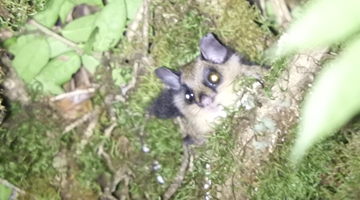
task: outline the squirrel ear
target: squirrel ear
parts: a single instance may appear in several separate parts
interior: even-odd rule
[[[179,74],[169,69],[164,67],[161,67],[155,70],[155,74],[160,78],[165,85],[174,90],[179,90],[181,89],[180,76]]]
[[[230,56],[232,52],[231,50],[230,50],[219,42],[212,33],[210,33],[205,36],[202,37],[200,41],[200,49],[202,57],[202,58],[206,60],[214,63],[219,64],[225,63]]]

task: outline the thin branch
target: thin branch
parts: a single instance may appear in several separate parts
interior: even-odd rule
[[[99,116],[99,111],[98,107],[96,107],[92,114],[92,116],[88,125],[84,132],[81,140],[77,147],[76,154],[81,155],[85,147],[89,142],[89,141],[93,134],[97,124],[98,124]]]
[[[149,0],[144,0],[143,5],[143,18],[142,35],[143,41],[142,45],[141,52],[143,56],[147,55],[149,43],[148,39],[149,29],[149,16],[150,18]],[[124,97],[128,91],[134,87],[135,87],[136,83],[136,79],[139,68],[143,66],[142,62],[144,61],[144,57],[143,57],[136,61],[134,65],[132,74],[132,78],[130,82],[127,86],[121,88],[121,91],[123,95]],[[141,60],[143,61],[138,61]]]
[[[32,19],[31,19],[27,22],[30,24],[34,26],[47,35],[48,35],[64,43],[75,50],[79,55],[80,55],[84,54],[84,50],[78,47],[77,44],[61,36],[56,33],[55,33],[46,27],[42,25],[36,21]]]
[[[15,191],[16,193],[25,194],[26,192],[20,189],[7,181],[7,180],[0,178],[0,184],[1,184]]]
[[[270,0],[275,11],[276,15],[278,19],[279,24],[282,26],[286,25],[286,23],[290,22],[292,19],[290,12],[288,9],[284,0]]]
[[[74,96],[86,94],[91,94],[95,92],[95,88],[91,88],[87,89],[78,89],[71,92],[64,93],[56,96],[52,98],[51,97],[51,101],[56,101],[66,98],[70,98]]]
[[[128,40],[130,42],[134,40],[134,38],[139,36],[140,35],[141,35],[139,28],[140,23],[142,23],[144,15],[143,16],[144,8],[144,1],[139,9],[134,19],[127,27],[126,36]]]
[[[189,164],[189,149],[188,145],[183,144],[183,153],[182,162],[178,173],[173,183],[172,183],[164,194],[162,199],[165,200],[167,200],[171,198],[175,193],[181,185],[182,182],[186,173],[186,170]]]
[[[96,109],[94,110],[89,112],[83,115],[82,118],[79,119],[74,122],[66,127],[62,133],[65,134],[67,133],[81,124],[98,115],[99,111]]]
[[[143,7],[144,5],[143,18],[143,27],[142,32],[143,42],[143,46],[142,51],[143,49],[143,55],[145,55],[147,54],[147,50],[149,45],[148,37],[149,31],[149,21],[150,15],[149,0],[144,0]]]
[[[136,83],[136,81],[139,65],[140,65],[138,61],[136,61],[133,68],[132,74],[132,78],[129,84],[122,88],[121,87],[121,91],[123,95],[124,97],[128,91],[134,87],[135,87]]]

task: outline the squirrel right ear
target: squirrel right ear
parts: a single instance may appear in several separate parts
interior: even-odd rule
[[[217,64],[222,64],[226,62],[230,56],[232,52],[231,50],[230,50],[219,42],[212,33],[210,33],[201,38],[199,46],[200,46],[201,55],[203,59]]]
[[[169,69],[164,67],[161,67],[155,70],[155,74],[160,78],[165,85],[174,90],[179,90],[181,89],[180,76],[179,74]]]

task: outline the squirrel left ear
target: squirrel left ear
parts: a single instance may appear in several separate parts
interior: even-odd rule
[[[176,91],[181,89],[180,76],[179,74],[169,69],[164,67],[161,67],[155,70],[155,74],[160,78],[165,85],[174,90],[176,90]]]
[[[204,59],[213,63],[220,64],[225,63],[233,52],[219,42],[212,33],[210,33],[205,36],[202,37],[200,41],[200,49],[203,60]]]

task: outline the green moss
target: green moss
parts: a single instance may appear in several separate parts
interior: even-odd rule
[[[289,58],[291,57],[286,57],[279,59],[272,63],[270,73],[265,76],[265,87],[264,89],[266,93],[270,96],[270,91],[274,84],[277,80],[287,68],[289,63]],[[283,89],[285,89],[284,87]]]
[[[6,177],[9,182],[16,183],[20,183],[28,178],[35,176],[44,176],[53,174],[56,172],[52,167],[52,160],[59,150],[59,145],[61,142],[57,139],[53,139],[57,136],[48,136],[52,132],[48,130],[55,130],[55,124],[44,123],[37,118],[31,117],[23,113],[18,113],[13,115],[12,119],[7,119],[12,121],[12,127],[1,129],[0,138],[0,162],[1,160],[0,173],[0,177]],[[16,109],[12,111],[16,113]]]
[[[136,175],[132,181],[131,186],[131,193],[141,199],[147,196],[151,199],[159,198],[165,191],[175,177],[181,162],[182,140],[177,126],[173,124],[171,120],[163,120],[152,118],[144,118],[146,110],[152,100],[160,91],[160,84],[155,79],[154,74],[141,78],[141,83],[136,93],[132,94],[127,105],[122,106],[118,111],[119,124],[123,127],[123,134],[133,143],[134,149],[134,154],[132,159],[134,164],[130,165],[132,172]],[[155,160],[161,165],[160,171],[153,171],[153,167]],[[165,184],[161,185],[156,178],[157,174],[161,176],[165,179]],[[142,152],[142,148],[145,144],[150,150],[149,154]],[[141,139],[139,142],[139,136]]]
[[[219,34],[223,38],[225,43],[229,44],[239,52],[243,54],[253,61],[260,61],[262,54],[266,47],[266,34],[270,34],[269,33],[260,28],[255,22],[256,19],[260,17],[259,13],[254,9],[249,7],[249,3],[244,0],[227,0],[223,2],[225,5],[223,9],[224,11],[217,21],[217,25],[215,32]]]
[[[210,28],[207,23],[211,20],[204,16],[199,10],[199,5],[195,2],[183,2],[179,1],[172,4],[169,2],[167,3],[155,4],[155,12],[162,12],[162,14],[155,17],[154,21],[154,25],[156,28],[156,33],[152,40],[153,42],[151,52],[154,57],[158,62],[158,65],[173,68],[177,68],[191,61],[198,55],[199,49],[199,39],[210,31]],[[164,9],[160,11],[156,11],[159,9]],[[171,17],[166,17],[168,15]]]
[[[3,0],[1,1],[0,2],[0,21],[1,27],[10,27],[15,30],[17,30],[25,23],[28,18],[28,16],[32,16],[36,13],[45,9],[49,0],[33,0],[19,1],[7,0]]]
[[[260,57],[260,52],[264,47],[261,29],[257,28],[255,22],[251,20],[257,17],[257,13],[250,9],[246,1],[240,1],[236,2],[228,1],[223,9],[226,10],[226,16],[218,16],[219,11],[215,8],[209,5],[200,5],[183,1],[176,1],[171,4],[163,3],[155,4],[154,10],[161,8],[161,15],[155,15],[154,24],[156,28],[156,33],[152,40],[153,42],[151,52],[157,61],[156,65],[160,66],[164,66],[176,69],[198,56],[200,38],[209,32],[213,32],[219,35],[221,40],[226,44],[232,43],[234,47],[241,47],[236,49],[250,58]],[[215,173],[211,173],[210,178],[214,185],[220,185],[224,183],[229,172],[239,170],[240,166],[234,165],[232,150],[235,148],[234,139],[237,136],[232,135],[231,125],[231,116],[230,119],[225,120],[223,124],[218,127],[217,134],[211,137],[205,146],[196,148],[195,152],[199,152],[195,155],[192,171],[187,173],[184,182],[175,195],[174,199],[197,199],[204,196],[206,191],[202,189],[205,183],[206,172],[205,165],[211,163],[211,170]],[[164,158],[161,163],[170,163],[163,166],[174,168],[168,168],[169,174],[176,175],[180,164],[181,139],[177,129],[169,130],[170,121],[159,121],[164,125],[149,125],[157,120],[149,121],[148,128],[153,127],[154,133],[149,133],[148,137],[153,134],[154,140],[148,138],[149,145],[157,151],[152,155],[158,158]],[[142,83],[139,89],[132,97],[137,99],[144,91],[151,100],[160,92],[161,85],[159,80],[152,74],[143,78]],[[139,105],[146,105],[145,100],[141,103],[131,104],[133,108],[140,111]],[[175,134],[172,139],[168,140],[165,134]],[[235,13],[237,17],[242,17],[239,21],[231,18]],[[169,155],[177,155],[177,160],[170,159]],[[221,128],[227,123],[226,129]],[[241,28],[237,27],[240,22]],[[172,144],[167,148],[168,143]],[[246,31],[251,29],[251,33]],[[241,46],[236,45],[241,42]]]
[[[51,182],[50,177],[51,176],[37,176],[39,177],[34,176],[26,179],[28,180],[21,185],[22,188],[26,188],[26,194],[22,195],[20,195],[18,199],[21,200],[25,200],[32,199],[34,198],[33,194],[36,194],[36,199],[43,200],[60,200],[61,198],[58,191],[48,182]]]
[[[33,119],[24,118],[19,124],[1,132],[1,141],[5,147],[0,149],[0,160],[7,164],[0,164],[0,174],[15,185],[24,179],[24,189],[27,189],[26,184],[42,175],[46,177],[49,182],[53,178],[55,171],[52,167],[52,162],[57,153],[64,149],[69,153],[69,174],[79,186],[79,190],[93,190],[95,194],[100,192],[95,179],[107,171],[113,179],[115,175],[107,161],[97,154],[98,145],[104,144],[104,151],[109,154],[114,169],[129,169],[133,175],[128,175],[130,180],[128,188],[133,199],[158,199],[163,194],[174,179],[179,170],[182,156],[182,139],[177,125],[171,120],[162,120],[147,116],[146,111],[151,102],[160,92],[163,86],[153,72],[156,67],[163,66],[175,69],[197,57],[199,53],[199,41],[201,37],[209,32],[215,32],[223,39],[225,44],[232,44],[239,51],[252,59],[259,57],[262,43],[261,31],[253,21],[257,14],[249,8],[246,1],[226,1],[224,9],[227,13],[223,16],[218,16],[218,9],[212,6],[184,0],[158,2],[153,2],[151,9],[154,14],[151,23],[154,36],[150,35],[151,48],[150,53],[155,60],[154,66],[146,66],[140,70],[141,76],[137,78],[137,86],[128,93],[129,98],[124,102],[115,103],[112,107],[116,110],[117,126],[112,132],[110,137],[104,137],[103,132],[111,124],[106,112],[102,113],[98,124],[91,138],[80,155],[75,155],[76,149],[79,144],[84,127],[79,128],[79,134],[75,131],[62,136],[49,137],[49,133],[55,132],[60,133],[55,123],[40,123]],[[218,127],[218,134],[211,137],[206,146],[198,148],[192,171],[187,173],[183,185],[175,195],[175,199],[197,199],[204,195],[203,187],[206,174],[205,165],[211,162],[213,172],[210,177],[214,185],[224,183],[227,173],[238,167],[233,165],[234,161],[231,152],[235,145],[230,127],[231,119],[226,119],[223,125],[228,124],[226,129]],[[117,63],[117,67],[130,67],[133,58],[139,45],[139,41],[131,43],[124,41],[118,49],[114,49],[113,54],[121,54],[119,61],[110,60]],[[118,89],[112,88],[109,74],[104,73],[102,78],[105,92],[94,97],[95,104],[101,104],[105,95],[109,92],[118,93]],[[38,198],[47,197],[56,199],[58,194],[54,194],[52,189],[46,188],[46,190],[34,193],[39,194]],[[165,179],[165,184],[159,184],[156,178],[159,174]],[[152,170],[155,161],[159,162],[161,169],[157,171]],[[150,150],[149,154],[141,151],[145,143]],[[24,162],[20,163],[18,158],[24,158]],[[22,13],[23,21],[27,13]],[[44,113],[33,111],[39,115]],[[128,143],[123,143],[125,137]],[[235,16],[238,21],[231,17]]]
[[[358,143],[360,142],[358,135],[345,135],[343,130],[334,136],[316,145],[311,149],[306,157],[296,166],[292,165],[287,159],[290,152],[295,134],[293,132],[286,136],[286,141],[279,145],[269,162],[259,168],[259,180],[249,186],[249,192],[253,199],[359,199],[359,193],[358,184],[360,184],[359,173],[360,165],[359,153],[360,149]],[[356,130],[356,124],[350,125],[350,130]]]

